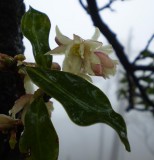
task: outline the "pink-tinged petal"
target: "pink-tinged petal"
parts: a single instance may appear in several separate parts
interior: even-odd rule
[[[112,59],[106,54],[102,52],[94,52],[99,58],[103,67],[108,68],[114,68],[115,65]]]
[[[101,64],[91,64],[91,67],[93,71],[96,76],[103,76],[103,70]]]
[[[96,27],[95,30],[95,32],[91,39],[93,40],[97,40],[98,39],[100,35],[100,31],[99,28]]]
[[[56,27],[56,37],[58,41],[60,44],[67,45],[71,43],[73,41],[71,39],[63,35],[60,31],[57,25]]]
[[[25,124],[25,116],[27,112],[30,105],[26,104],[28,105],[25,105],[24,110],[23,108],[21,116],[21,120],[23,124],[24,126]]]
[[[48,112],[50,118],[53,110],[54,110],[53,103],[54,102],[48,101],[48,102],[44,104],[46,105]]]
[[[12,116],[14,119],[15,117],[15,115],[23,109],[24,109],[24,108],[26,105],[31,103],[33,99],[33,94],[28,94],[21,96],[15,103],[13,107],[9,112]]]
[[[55,41],[59,46],[62,45],[64,45],[57,39],[59,38],[55,37]]]
[[[59,70],[60,72],[61,68],[60,65],[58,63],[54,62],[53,62],[51,66],[51,70]]]
[[[19,120],[11,118],[12,117],[2,114],[0,114],[0,130],[6,129],[11,127],[16,124]]]

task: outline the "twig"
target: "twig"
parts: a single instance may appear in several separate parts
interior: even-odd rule
[[[142,57],[142,52],[147,51],[151,43],[154,38],[154,34],[153,34],[148,41],[147,45],[146,46],[143,50],[144,51],[141,51],[139,55],[134,59],[133,64],[135,64],[137,60],[141,59]],[[152,55],[149,55],[149,57],[154,57],[154,54],[150,54]]]
[[[128,75],[129,74],[131,76],[134,82],[134,83],[139,90],[142,96],[142,97],[146,102],[147,103],[154,108],[154,103],[150,100],[143,87],[140,85],[139,80],[135,75],[134,72],[134,70],[131,63],[129,61],[124,51],[123,47],[119,42],[116,37],[115,33],[113,33],[110,29],[104,22],[100,17],[99,12],[98,14],[98,9],[97,4],[95,0],[87,0],[88,7],[90,14],[90,15],[95,26],[97,26],[105,37],[106,37],[109,42],[113,47],[116,53],[116,54],[124,68]]]
[[[110,7],[112,6],[110,5],[114,4],[112,3],[118,0],[110,0],[107,4],[97,10],[101,11],[108,8],[112,11],[116,11]]]
[[[133,70],[136,71],[140,70],[145,71],[153,71],[154,73],[154,66],[147,66],[137,65],[133,65]]]
[[[81,0],[79,0],[79,2],[83,9],[88,12],[88,7],[84,5],[83,1]]]
[[[129,107],[125,110],[129,110],[134,108],[134,87],[132,79],[133,78],[128,75],[125,76],[127,76],[128,84],[128,91],[129,95],[128,97],[129,103]]]
[[[154,33],[149,40],[144,50],[147,50],[149,47],[151,43],[154,38]]]

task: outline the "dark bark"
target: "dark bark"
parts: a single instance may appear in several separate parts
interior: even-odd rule
[[[24,48],[22,40],[23,36],[22,37],[20,26],[21,18],[25,11],[25,7],[23,3],[23,0],[0,0],[0,52],[2,53],[6,53],[12,56],[19,54],[24,52]]]
[[[10,56],[14,56],[18,54],[23,54],[24,50],[22,39],[23,38],[20,27],[21,19],[21,18],[25,11],[25,6],[23,2],[23,0],[0,0],[0,53],[6,54]],[[0,70],[0,114],[8,114],[8,111],[13,107],[14,103],[21,95],[25,94],[24,86],[23,83],[23,79],[18,73],[16,66],[12,66],[11,68],[8,68],[4,70]],[[4,134],[0,132],[0,159],[3,160],[16,160],[23,159],[21,154],[20,153],[17,144],[14,150],[11,150],[9,146],[8,139],[9,141],[9,132],[8,134]],[[20,134],[22,130],[22,128],[17,128],[17,139],[19,139]]]

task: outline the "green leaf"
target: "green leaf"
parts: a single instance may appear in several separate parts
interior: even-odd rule
[[[22,18],[21,26],[22,32],[27,39],[31,42],[33,48],[33,52],[35,59],[36,62],[39,66],[46,67],[50,68],[51,66],[52,60],[52,56],[48,55],[49,56],[44,56],[44,54],[50,50],[49,43],[48,44],[49,39],[49,35],[50,29],[51,26],[50,21],[47,15],[36,10],[34,10],[31,6],[30,9],[26,12]]]
[[[124,144],[127,150],[130,151],[130,146],[127,137],[126,125],[122,117],[113,110],[109,101],[105,94],[98,88],[82,78],[79,77],[70,73],[53,70],[52,70],[37,68],[26,67],[27,72],[33,82],[48,94],[56,99],[63,105],[66,111],[73,122],[79,125],[84,126],[85,126],[101,122],[106,124],[110,126],[117,131],[118,134],[121,140]]]
[[[148,83],[153,83],[154,82],[153,78],[149,77],[141,77],[140,79]]]
[[[147,88],[146,90],[148,94],[154,94],[154,88]]]
[[[39,97],[33,101],[26,114],[25,119],[25,127],[24,132],[20,139],[20,150],[22,153],[26,153],[30,152],[30,158],[29,156],[28,160],[57,160],[58,154],[58,138],[54,128],[51,121],[46,107],[42,98]]]
[[[141,54],[143,58],[150,57],[152,56],[152,52],[148,50],[145,50],[140,53]]]

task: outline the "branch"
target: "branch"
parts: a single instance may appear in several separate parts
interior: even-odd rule
[[[81,0],[79,0],[79,2],[83,9],[87,12],[88,12],[88,7],[84,5],[83,1]]]
[[[130,109],[134,108],[134,93],[135,95],[134,89],[134,85],[132,79],[133,78],[128,75],[126,75],[127,77],[129,88],[128,86],[129,90],[128,92],[129,94],[128,98],[129,102],[129,108],[128,106],[129,109],[132,108]]]
[[[111,7],[112,4],[116,1],[118,0],[110,0],[108,3],[99,9],[97,10],[101,11],[108,8],[112,11],[114,11]]]
[[[154,38],[154,33],[149,40],[144,50],[147,50],[149,47],[151,43]]]
[[[137,54],[139,55],[134,59],[133,64],[135,64],[137,60],[138,62],[139,59],[143,59],[144,57],[142,55],[143,52],[147,51],[150,45],[154,38],[154,34],[153,34],[148,41],[147,45],[146,45],[145,49],[142,49],[144,50],[139,53],[141,54]],[[154,54],[153,53],[149,53],[148,57],[154,58]]]
[[[119,42],[116,37],[116,34],[112,32],[102,19],[101,19],[99,14],[98,12],[97,5],[95,0],[87,0],[88,7],[90,11],[90,15],[95,26],[99,28],[103,35],[106,37],[110,44],[112,44],[113,47],[121,63],[127,72],[131,72],[132,71],[132,67],[129,67],[130,65],[129,61],[128,63],[128,58],[126,56],[124,52],[124,48],[123,47]]]
[[[110,29],[100,17],[99,12],[98,14],[98,9],[97,4],[95,0],[87,0],[88,7],[90,15],[95,26],[97,26],[105,37],[106,37],[109,42],[113,47],[116,53],[116,54],[124,68],[127,74],[129,74],[132,78],[135,84],[139,90],[141,94],[143,99],[151,106],[154,108],[154,103],[150,100],[148,96],[145,92],[144,88],[140,85],[138,78],[135,76],[134,71],[134,70],[125,53],[123,47],[117,39],[116,36],[117,35],[110,30]]]
[[[112,9],[111,5],[115,2],[119,1],[117,0],[109,0],[109,2],[105,5],[97,10],[101,11],[107,9],[111,9],[109,10],[114,11],[116,10]],[[124,0],[118,0],[121,1],[126,1]]]
[[[134,67],[134,71],[142,70],[143,71],[153,71],[154,73],[154,66],[148,66],[136,65],[137,66],[132,66]]]

